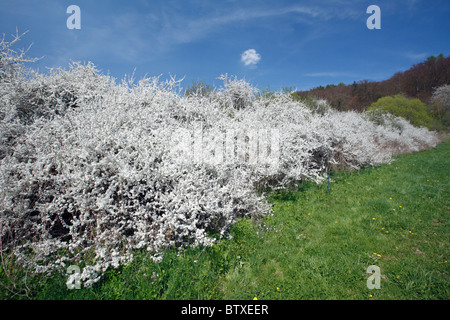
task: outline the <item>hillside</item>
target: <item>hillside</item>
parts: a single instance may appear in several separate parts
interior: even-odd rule
[[[347,85],[343,83],[336,85],[331,84],[324,87],[320,86],[306,91],[298,91],[297,94],[303,98],[313,97],[327,100],[336,109],[342,111],[350,110],[363,111],[374,102],[384,96],[399,94],[403,94],[412,98],[418,98],[428,104],[434,88],[450,83],[450,56],[445,57],[442,53],[436,57],[432,56],[428,57],[425,61],[414,65],[409,69],[403,72],[398,72],[388,79],[383,81],[371,81],[367,80],[355,81],[351,84]]]

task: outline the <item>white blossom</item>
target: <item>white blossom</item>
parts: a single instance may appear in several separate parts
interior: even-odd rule
[[[404,119],[399,118],[378,126],[356,112],[338,112],[324,107],[325,101],[317,102],[322,112],[314,112],[301,102],[293,100],[289,94],[277,94],[267,97],[257,95],[257,90],[247,82],[222,76],[224,87],[206,96],[181,96],[178,80],[160,81],[159,77],[143,79],[137,83],[125,80],[119,83],[109,77],[101,75],[91,63],[84,65],[74,63],[68,70],[58,69],[46,76],[38,74],[28,78],[15,74],[0,79],[0,235],[14,249],[19,261],[43,273],[70,264],[86,264],[79,278],[86,287],[96,282],[109,267],[115,268],[132,260],[133,249],[148,248],[156,262],[162,259],[161,251],[166,247],[209,246],[214,243],[212,232],[224,237],[239,217],[271,215],[271,207],[263,195],[257,193],[256,186],[285,187],[301,180],[324,181],[327,168],[334,166],[359,168],[368,164],[375,165],[391,161],[393,155],[433,147],[438,143],[437,135],[423,128],[416,128]],[[275,156],[267,161],[255,161],[249,151]],[[276,144],[269,144],[267,132],[276,132]],[[220,157],[219,151],[235,157],[232,162]],[[199,129],[202,145],[195,137],[195,128]],[[254,136],[267,137],[255,140]]]

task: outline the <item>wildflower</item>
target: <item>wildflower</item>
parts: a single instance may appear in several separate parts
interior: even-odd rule
[[[374,296],[371,294],[368,296],[371,298]]]
[[[254,300],[258,300],[256,296],[252,299]]]
[[[311,215],[311,213],[306,214],[309,215]]]
[[[402,206],[399,206],[399,208],[402,208]]]
[[[391,200],[392,200],[392,197],[388,198]]]
[[[396,209],[393,209],[393,211],[396,211]]]
[[[376,220],[375,216],[374,218],[373,216],[372,220]]]
[[[280,289],[279,287],[276,288],[278,292]]]

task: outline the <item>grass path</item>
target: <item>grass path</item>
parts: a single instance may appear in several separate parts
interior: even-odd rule
[[[296,192],[280,192],[271,196],[275,214],[260,221],[240,220],[232,229],[233,240],[222,240],[210,248],[187,249],[181,252],[169,250],[160,264],[153,263],[145,253],[138,253],[134,262],[127,266],[107,272],[106,278],[93,287],[79,290],[68,290],[63,276],[47,279],[40,285],[34,298],[39,299],[254,299],[411,299],[449,299],[449,259],[450,167],[450,141],[432,150],[400,156],[391,164],[371,169],[370,176],[367,169],[351,173],[339,173],[332,176],[333,181],[328,195],[326,185],[305,184]],[[367,288],[367,268],[371,265],[379,266],[381,274],[381,286],[380,290]]]

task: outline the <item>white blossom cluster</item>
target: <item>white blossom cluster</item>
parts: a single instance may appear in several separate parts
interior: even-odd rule
[[[223,77],[224,87],[208,95],[182,96],[179,82],[175,80],[160,81],[159,77],[119,83],[99,73],[92,64],[73,64],[69,70],[55,70],[49,75],[34,74],[30,77],[12,80],[6,77],[0,78],[0,225],[2,248],[11,247],[19,260],[37,272],[47,272],[72,264],[85,265],[79,279],[86,285],[96,282],[106,270],[131,261],[134,249],[145,248],[157,258],[164,248],[211,245],[216,236],[226,236],[229,228],[238,218],[270,214],[271,207],[254,186],[260,185],[281,188],[301,180],[323,181],[327,168],[334,166],[358,168],[368,164],[377,165],[389,161],[393,155],[435,146],[438,142],[436,134],[423,128],[415,128],[402,118],[394,118],[379,126],[357,113],[331,111],[317,113],[288,94],[258,95],[257,90],[245,81]],[[192,156],[201,161],[190,161]]]

